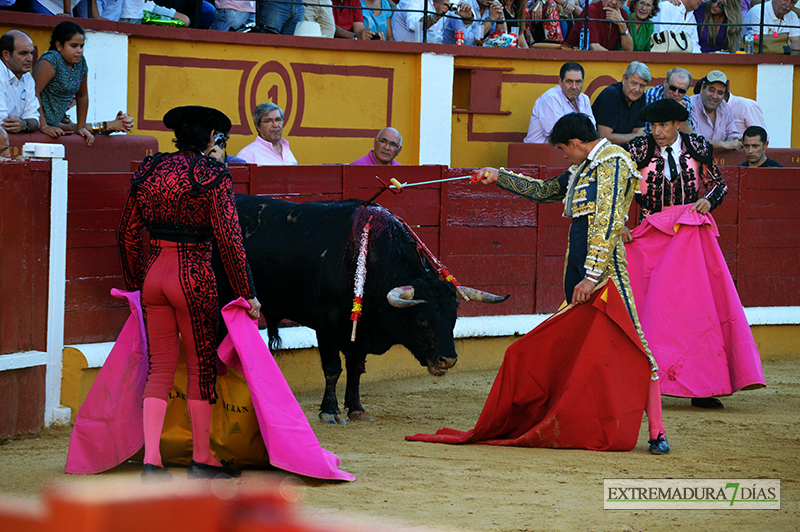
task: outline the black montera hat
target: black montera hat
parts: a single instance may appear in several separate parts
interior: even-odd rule
[[[644,107],[639,114],[639,120],[652,123],[655,122],[661,123],[675,120],[681,122],[686,121],[689,117],[689,112],[685,107],[676,101],[670,98],[663,98]]]
[[[163,120],[164,125],[168,128],[174,130],[183,124],[194,124],[204,126],[217,131],[225,133],[229,132],[231,128],[231,121],[226,115],[217,109],[201,106],[183,106],[171,109],[164,115]]]

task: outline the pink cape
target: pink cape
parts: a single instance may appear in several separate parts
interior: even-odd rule
[[[93,474],[113,468],[136,454],[143,447],[142,397],[148,369],[147,349],[139,293],[112,290],[112,296],[128,298],[132,313],[80,409],[72,432],[65,471],[74,474]],[[220,358],[243,374],[248,383],[262,436],[272,465],[290,472],[320,479],[355,480],[354,476],[338,469],[340,458],[321,447],[310,425],[258,331],[256,324],[246,313],[248,305],[242,298],[228,304],[221,312],[230,332],[218,349]]]
[[[454,444],[473,443],[509,446],[583,449],[613,451],[630,450],[635,448],[650,386],[651,369],[632,321],[613,281],[596,291],[588,303],[574,306],[554,315],[510,346],[474,430],[464,432],[444,427],[434,435],[424,434],[406,436],[407,440]]]
[[[691,205],[670,208],[649,216],[633,231],[634,241],[626,245],[630,281],[641,324],[649,347],[659,366],[661,394],[685,397],[707,397],[730,394],[738,390],[764,387],[765,383],[759,354],[730,273],[716,238],[719,234],[712,216],[690,211]]]

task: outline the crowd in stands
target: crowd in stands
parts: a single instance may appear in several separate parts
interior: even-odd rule
[[[620,81],[605,88],[590,106],[588,97],[583,92],[584,69],[579,63],[569,62],[561,66],[559,84],[543,93],[534,103],[525,143],[541,143],[548,142],[553,126],[562,116],[575,112],[585,114],[595,124],[600,136],[615,144],[625,147],[643,137],[655,136],[658,141],[658,133],[647,120],[644,109],[661,100],[673,100],[685,110],[685,116],[678,125],[678,131],[686,135],[701,137],[715,150],[743,150],[748,160],[741,166],[781,166],[764,155],[769,143],[763,111],[756,101],[732,95],[730,81],[724,72],[717,70],[710,71],[694,84],[692,73],[681,67],[674,68],[668,72],[662,84],[647,88],[652,78],[649,67],[642,62],[634,61],[629,64]]]
[[[216,30],[367,40],[399,41],[494,46],[583,48],[595,50],[650,51],[659,38],[674,32],[681,42],[689,42],[694,53],[747,51],[747,39],[754,38],[754,53],[763,45],[763,53],[800,54],[800,7],[796,6],[797,0],[769,0],[762,7],[761,0],[595,0],[586,5],[587,0],[220,0],[219,0],[0,0],[0,8],[46,14],[101,19],[123,22],[183,26]]]

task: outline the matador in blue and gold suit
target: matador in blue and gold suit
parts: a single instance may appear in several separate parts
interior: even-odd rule
[[[563,200],[565,204],[564,216],[571,219],[568,248],[564,271],[564,288],[567,303],[572,300],[574,287],[586,277],[598,283],[611,278],[615,283],[633,321],[651,364],[654,374],[658,368],[647,346],[639,321],[629,282],[624,245],[620,236],[640,177],[636,165],[625,150],[603,139],[592,150],[585,161],[550,179],[541,180],[500,169],[496,183],[498,187],[538,203],[550,203]]]

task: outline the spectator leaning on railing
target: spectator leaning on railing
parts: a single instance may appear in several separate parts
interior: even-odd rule
[[[364,40],[381,39],[381,34],[368,30],[364,24],[363,16],[361,8],[361,4],[359,0],[333,0],[333,14],[336,27],[334,37],[339,38]]]
[[[394,41],[391,22],[392,16],[392,7],[389,0],[361,0],[363,21],[367,30],[380,35],[382,40],[389,41]]]
[[[305,8],[304,21],[315,22],[320,25],[320,29],[323,37],[330,38],[334,38],[336,26],[333,15],[332,0],[305,0]]]
[[[652,44],[651,39],[654,29],[654,24],[651,20],[659,13],[659,0],[629,0],[628,6],[630,10],[629,21],[630,19],[629,27],[633,43],[633,51],[650,51]]]
[[[9,134],[35,132],[39,127],[39,102],[35,95],[35,82],[30,72],[32,65],[34,50],[34,46],[29,36],[21,31],[12,30],[0,37],[0,54],[2,58],[0,65],[0,121],[0,126]]]
[[[764,6],[764,22],[763,49],[764,53],[777,54],[791,53],[793,55],[800,55],[800,21],[797,14],[793,11],[797,0],[773,0]],[[759,34],[761,18],[761,5],[754,5],[747,14],[745,18],[746,30],[751,30],[755,34]]]
[[[302,0],[280,0],[276,1],[266,0],[256,0],[256,28],[254,31],[258,33],[293,35],[296,27],[299,22],[304,20],[305,14],[304,8]]]
[[[423,36],[417,33],[423,31],[423,27],[427,24],[426,41],[430,43],[441,43],[443,39],[443,33],[450,5],[448,0],[400,0],[397,11],[392,17],[393,34],[396,41],[417,42],[423,42]],[[470,5],[464,2],[459,2],[457,11],[449,16],[455,15],[466,21],[474,20],[474,14]],[[428,9],[427,21],[423,21],[425,1]]]
[[[455,44],[455,32],[459,30],[464,31],[464,45],[473,46],[479,44],[482,39],[498,30],[505,32],[507,31],[505,22],[498,23],[494,22],[503,19],[503,8],[501,3],[496,0],[466,0],[475,16],[472,20],[465,20],[457,17],[447,18],[444,28],[443,39],[443,44]]]
[[[735,52],[739,49],[742,18],[740,0],[707,0],[694,11],[694,17],[698,24],[698,35],[702,53],[722,51]]]
[[[590,4],[588,8],[589,49],[602,51],[615,50],[619,44],[624,51],[633,51],[633,42],[627,25],[628,19],[628,14],[620,10],[623,0],[600,0],[602,1]],[[575,47],[579,45],[580,37],[585,22],[581,19],[574,24],[564,44]],[[583,13],[577,16],[583,17]]]

